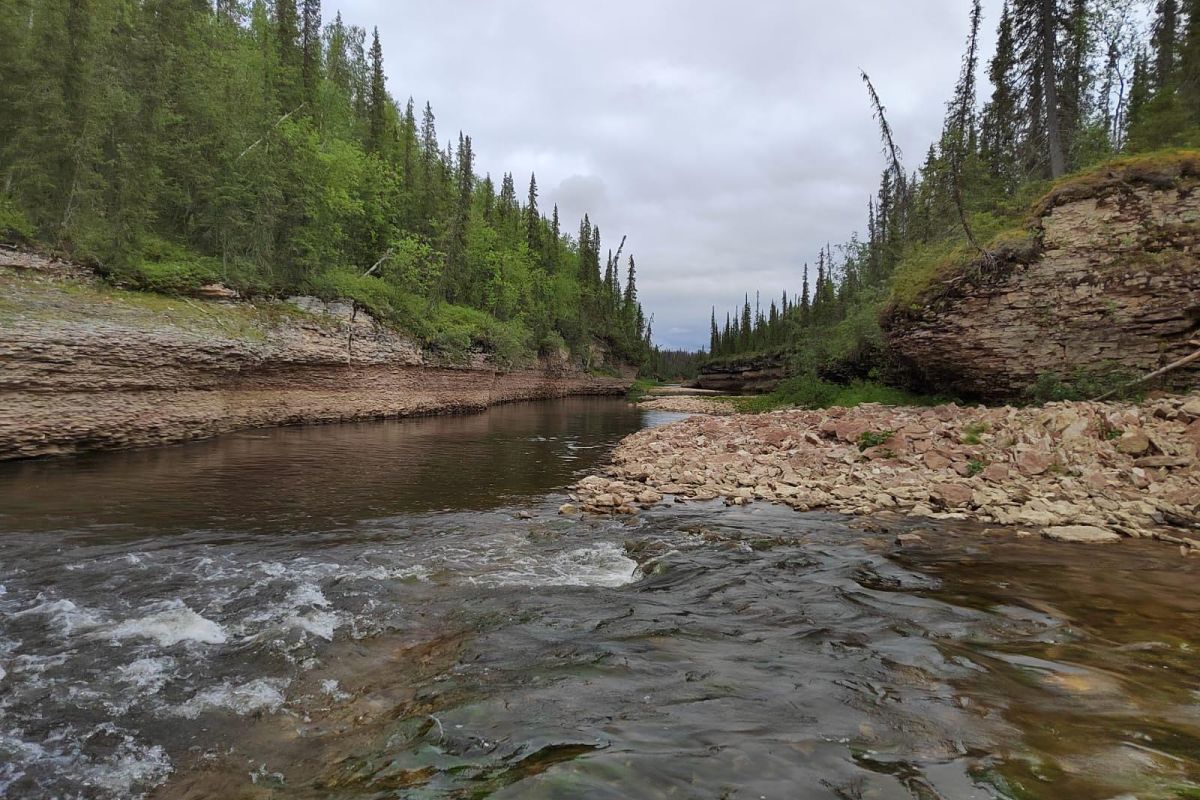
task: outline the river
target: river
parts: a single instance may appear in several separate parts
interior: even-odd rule
[[[918,798],[1094,799],[1200,797],[1200,563],[1153,542],[1084,549],[975,529],[883,519],[856,520],[765,506],[674,505],[629,518],[579,520],[556,515],[569,482],[600,467],[622,435],[676,418],[611,399],[577,399],[497,407],[479,415],[247,432],[179,447],[0,465],[0,796],[16,798]],[[894,535],[915,528],[925,541],[899,548]]]

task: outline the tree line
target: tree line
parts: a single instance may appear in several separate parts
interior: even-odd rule
[[[992,91],[981,105],[977,98],[982,10],[978,0],[971,4],[968,42],[939,139],[930,145],[918,170],[907,170],[873,82],[863,75],[880,133],[885,164],[878,189],[868,200],[865,238],[856,234],[841,246],[819,248],[810,286],[810,264],[798,270],[800,290],[763,305],[747,298],[721,321],[714,307],[710,320],[710,356],[723,359],[763,351],[787,351],[796,368],[831,378],[868,377],[885,357],[877,319],[885,304],[911,299],[913,289],[946,262],[978,255],[989,241],[1018,226],[1032,201],[1063,175],[1122,155],[1200,146],[1200,0],[1156,0],[1149,6],[1141,0],[1006,0],[997,24],[995,53],[986,68]]]
[[[513,360],[568,347],[587,362],[597,340],[625,362],[643,363],[649,355],[651,330],[637,299],[635,259],[603,246],[599,227],[586,215],[576,230],[564,230],[556,206],[545,214],[534,175],[520,198],[513,174],[478,176],[472,139],[461,132],[442,141],[430,103],[398,102],[387,87],[380,33],[323,16],[318,0],[8,0],[0,8],[0,189],[0,230],[6,238],[36,240],[93,263],[121,284],[162,291],[187,291],[203,283],[221,281],[251,296],[301,292],[350,298],[376,315],[450,351],[482,346]]]

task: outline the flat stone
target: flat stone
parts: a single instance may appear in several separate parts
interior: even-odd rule
[[[578,513],[578,507],[570,503],[567,503],[560,506],[558,512],[561,515],[574,515]]]
[[[927,468],[933,470],[941,470],[950,467],[951,463],[950,459],[936,452],[931,451],[923,454],[922,459]]]
[[[1017,459],[1017,467],[1025,474],[1031,476],[1039,475],[1045,472],[1053,462],[1052,458],[1047,454],[1034,451],[1027,451],[1020,454]]]
[[[1132,430],[1124,432],[1116,443],[1116,448],[1118,452],[1128,455],[1135,456],[1139,456],[1145,453],[1149,450],[1151,445],[1149,437],[1142,430]]]
[[[964,506],[971,502],[973,495],[973,491],[971,487],[962,484],[950,483],[942,483],[930,489],[930,496],[935,505],[952,508]]]
[[[1142,468],[1178,468],[1190,466],[1193,462],[1193,459],[1189,457],[1165,456],[1149,456],[1134,460],[1134,466]]]
[[[1077,526],[1060,526],[1046,528],[1043,532],[1043,537],[1056,542],[1094,544],[1119,542],[1122,538],[1119,534],[1107,529],[1094,526],[1075,525]]]
[[[895,540],[895,544],[902,546],[912,545],[921,543],[925,540],[918,534],[914,533],[904,533],[898,535]]]
[[[1180,412],[1194,419],[1200,418],[1200,397],[1192,397],[1183,404],[1180,408]]]

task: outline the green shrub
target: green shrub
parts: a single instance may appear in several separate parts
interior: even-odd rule
[[[885,430],[881,431],[865,431],[858,437],[857,444],[860,452],[883,444],[895,435],[896,431],[892,430]]]
[[[975,422],[967,425],[964,429],[964,434],[962,438],[962,443],[969,445],[976,445],[980,443],[982,435],[990,430],[990,425],[985,422]]]
[[[35,231],[33,225],[12,199],[6,196],[0,195],[0,241],[17,244],[30,243],[35,237]]]
[[[184,247],[158,237],[144,237],[139,243],[138,252],[114,264],[110,262],[105,271],[108,278],[118,286],[170,295],[181,295],[190,293],[202,286],[223,280],[222,264],[219,260],[199,254]]]
[[[735,398],[733,402],[738,410],[747,413],[759,413],[785,407],[797,407],[811,409],[838,407],[848,408],[867,403],[898,406],[929,406],[946,401],[942,398],[919,395],[872,381],[854,381],[846,385],[825,381],[811,374],[805,374],[782,381],[774,393],[757,397]]]
[[[1091,369],[1080,367],[1066,375],[1056,372],[1041,373],[1025,391],[1026,401],[1035,404],[1062,401],[1092,400],[1115,392],[1109,399],[1114,400],[1141,401],[1145,396],[1146,388],[1144,384],[1131,385],[1139,376],[1125,368],[1110,363]]]

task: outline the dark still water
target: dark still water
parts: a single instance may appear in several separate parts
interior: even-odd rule
[[[1200,568],[1164,546],[1134,542],[1096,550],[953,528],[923,529],[924,543],[903,550],[891,544],[899,525],[764,507],[672,506],[632,519],[571,520],[555,515],[565,484],[600,465],[620,436],[673,416],[645,414],[618,400],[582,399],[501,407],[477,416],[263,431],[159,450],[0,466],[0,796],[16,798],[939,798],[1200,798]]]

